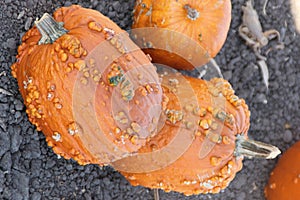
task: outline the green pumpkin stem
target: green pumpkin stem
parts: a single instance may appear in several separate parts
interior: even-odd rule
[[[55,21],[53,17],[47,13],[45,13],[42,17],[41,19],[36,21],[35,24],[42,36],[38,43],[39,45],[44,44],[51,44],[57,40],[57,39],[69,31],[63,27],[63,22],[59,22]]]
[[[281,152],[278,148],[272,145],[257,141],[246,138],[242,135],[238,135],[237,137],[236,144],[235,152],[235,156],[244,156],[249,158],[253,158],[253,157],[257,158],[272,159],[277,157]]]

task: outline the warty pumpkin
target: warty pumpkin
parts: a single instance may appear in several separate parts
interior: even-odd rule
[[[160,115],[162,94],[156,69],[151,63],[149,59],[130,39],[127,33],[121,29],[109,19],[97,11],[74,5],[73,6],[60,8],[55,11],[53,19],[49,14],[45,14],[22,38],[22,43],[18,49],[17,61],[11,66],[13,76],[17,78],[20,91],[23,97],[29,119],[35,126],[45,134],[48,145],[53,147],[54,152],[68,159],[73,158],[80,164],[94,163],[102,165],[121,158],[140,148],[154,132],[148,128],[156,126],[153,122]]]
[[[53,17],[46,15],[36,22],[36,26],[26,33],[22,39],[22,43],[18,49],[17,62],[12,65],[12,73],[17,79],[26,106],[29,119],[40,130],[45,134],[48,145],[53,147],[54,152],[66,158],[73,158],[80,164],[92,163],[101,165],[110,164],[122,173],[134,185],[141,185],[152,188],[161,188],[167,191],[174,190],[187,195],[219,191],[228,185],[242,165],[241,160],[244,155],[271,158],[275,157],[280,151],[274,147],[247,139],[250,113],[244,101],[235,96],[230,84],[222,79],[215,79],[209,82],[198,79],[181,76],[177,73],[164,72],[159,77],[154,66],[150,62],[149,58],[129,39],[128,35],[107,18],[97,12],[76,6],[57,9]]]
[[[300,165],[300,142],[298,141],[290,147],[287,151],[283,153],[277,164],[271,173],[268,183],[265,188],[265,196],[267,200],[291,200],[298,199],[300,195]]]
[[[157,135],[150,139],[145,146],[138,150],[138,155],[124,158],[112,163],[113,166],[123,174],[132,185],[139,185],[151,188],[158,188],[168,191],[176,191],[188,195],[203,193],[217,193],[228,186],[235,176],[238,171],[242,169],[242,161],[244,156],[251,157],[258,157],[270,159],[275,157],[281,152],[276,147],[249,139],[247,135],[250,123],[250,113],[244,100],[237,97],[230,85],[226,80],[219,78],[215,78],[209,81],[183,76],[177,73],[162,74],[163,82],[163,93],[167,96],[168,102],[165,107],[164,115],[166,120]],[[185,135],[180,135],[183,131]],[[182,152],[179,155],[177,151]]]
[[[222,47],[226,39],[231,20],[231,0],[137,0],[135,5],[133,23],[131,32],[133,40],[142,48],[145,53],[150,54],[154,62],[166,65],[178,69],[193,69],[206,63],[212,58],[215,57]]]

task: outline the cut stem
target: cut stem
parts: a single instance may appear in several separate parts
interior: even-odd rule
[[[157,189],[153,189],[154,196],[154,200],[159,200],[160,199],[159,194],[159,190]]]
[[[38,44],[47,44],[51,43],[52,44],[54,42],[63,35],[68,32],[63,26],[63,22],[59,22],[55,21],[53,17],[47,13],[45,13],[42,17],[41,19],[36,21],[35,24],[42,36]]]
[[[198,19],[200,14],[199,13],[196,9],[192,8],[189,4],[185,4],[187,5],[184,5],[184,9],[186,9],[187,13],[187,17],[192,20],[194,20]]]
[[[255,157],[258,158],[272,159],[277,157],[281,152],[278,148],[272,145],[257,141],[252,140],[244,137],[244,135],[239,135],[237,136],[235,152],[235,156],[243,156],[251,158]]]

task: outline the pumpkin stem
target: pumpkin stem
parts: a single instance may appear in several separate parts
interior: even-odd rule
[[[272,145],[257,141],[252,140],[244,137],[244,135],[239,135],[237,136],[235,152],[235,156],[243,156],[251,158],[255,157],[258,158],[272,159],[277,157],[281,152],[278,148]]]
[[[158,189],[156,187],[154,190],[153,188],[154,196],[154,200],[160,200],[159,193]]]
[[[47,44],[55,42],[57,39],[69,31],[63,27],[63,22],[59,22],[55,21],[53,17],[47,13],[45,13],[40,20],[35,21],[35,24],[42,36],[38,44]]]
[[[198,11],[196,9],[192,8],[191,7],[190,5],[186,4],[185,6],[184,4],[184,9],[186,9],[187,13],[187,17],[192,20],[194,21],[194,20],[198,19],[199,15],[200,15]]]

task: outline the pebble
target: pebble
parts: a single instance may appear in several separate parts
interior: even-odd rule
[[[13,170],[12,173],[14,178],[13,179],[13,185],[16,190],[15,191],[22,195],[20,196],[23,197],[19,199],[29,199],[29,175],[26,174],[18,171],[17,170]]]
[[[5,175],[3,171],[1,169],[0,171],[0,193],[2,193],[4,188],[4,184],[6,180],[5,179]]]
[[[110,18],[114,18],[116,16],[116,12],[112,11],[110,11],[109,10],[108,15]]]
[[[85,200],[92,200],[92,198],[90,194],[88,193],[84,193],[84,195],[83,195]]]
[[[31,160],[30,164],[30,168],[32,175],[32,176],[37,177],[39,177],[42,165],[42,160],[38,159],[34,159],[32,160]]]
[[[5,111],[9,110],[9,104],[7,103],[0,103],[0,109],[1,111]]]
[[[111,194],[110,196],[111,191],[109,190],[104,190],[103,197],[103,199],[112,199]]]
[[[118,11],[121,6],[121,3],[118,1],[116,1],[112,3],[112,6],[115,11]]]
[[[236,200],[246,200],[247,198],[246,197],[246,193],[244,192],[240,192],[239,195],[236,196]]]
[[[11,199],[14,200],[27,199],[29,198],[25,198],[21,193],[16,190],[15,189],[12,193],[12,195]]]
[[[33,139],[32,143],[30,143],[26,144],[26,145],[23,151],[22,152],[22,156],[26,159],[30,159],[37,158],[41,155],[40,144],[39,146],[38,141],[34,141]]]
[[[10,148],[10,138],[8,134],[4,132],[1,131],[1,128],[0,131],[0,148],[1,146],[0,151],[0,159]]]
[[[73,170],[73,166],[71,164],[67,164],[69,165],[66,165],[66,169],[69,171]]]
[[[9,38],[6,43],[7,47],[8,48],[13,50],[17,48],[17,44],[15,38]]]
[[[35,3],[33,0],[27,0],[26,2],[26,6],[28,9],[32,9],[34,7]]]
[[[265,94],[261,93],[257,94],[255,97],[255,101],[259,103],[267,104],[267,102],[268,102]]]
[[[36,189],[39,189],[41,186],[40,178],[38,177],[36,178],[32,178],[30,182],[31,182],[31,186]]]
[[[46,162],[45,167],[46,169],[50,169],[55,166],[56,162],[54,159],[48,159]]]
[[[223,74],[224,79],[229,80],[232,78],[232,71],[225,71]]]
[[[99,186],[101,182],[99,179],[95,179],[91,182],[91,186],[94,187]]]
[[[5,171],[9,172],[11,171],[12,163],[12,159],[11,154],[9,151],[5,153],[2,157],[0,161],[0,169],[1,169]]]
[[[24,28],[26,31],[30,29],[30,26],[31,28],[33,18],[32,17],[28,17],[26,20],[24,27]]]
[[[64,5],[65,6],[67,7],[72,5],[72,2],[68,1],[66,1]]]
[[[2,118],[2,120],[0,117],[0,128],[4,131],[8,130],[7,129],[7,126],[5,121],[6,120]]]
[[[22,18],[24,16],[25,12],[23,9],[19,14],[17,18],[18,20]]]
[[[283,141],[287,143],[290,143],[293,139],[293,135],[291,131],[292,130],[285,130],[283,137]]]
[[[15,113],[15,118],[17,119],[21,117],[21,113],[22,112],[18,111],[16,112]]]
[[[39,192],[34,192],[32,195],[31,200],[41,200],[42,196]]]
[[[24,106],[24,104],[20,101],[22,100],[16,99],[14,101],[15,108],[18,112],[19,111],[23,110]]]
[[[247,177],[245,175],[241,174],[240,176],[236,177],[236,180],[234,180],[234,188],[236,189],[240,189],[247,181]]]

